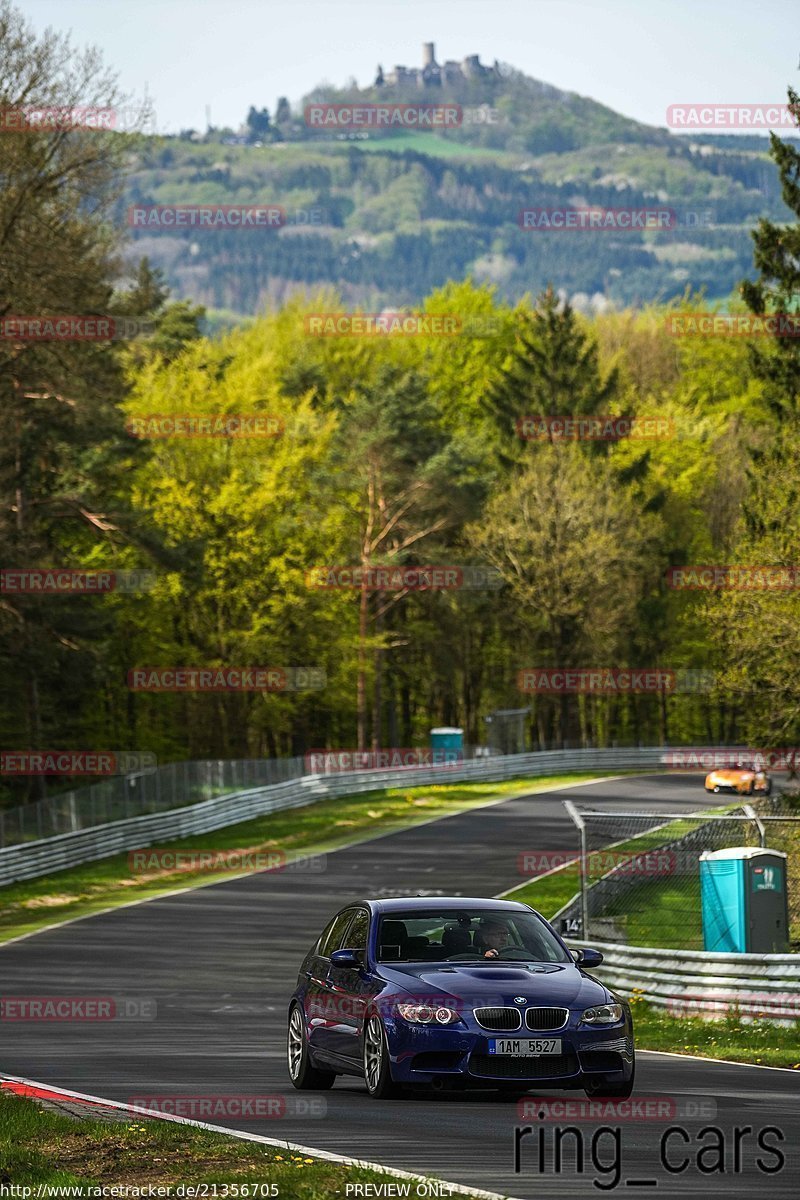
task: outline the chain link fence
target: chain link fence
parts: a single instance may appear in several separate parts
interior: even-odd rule
[[[704,852],[737,847],[762,847],[786,852],[791,949],[800,949],[800,799],[780,795],[774,798],[693,815],[671,813],[598,811],[565,802],[576,829],[576,860],[568,869],[576,875],[576,896],[556,914],[556,924],[586,940],[687,950],[703,950],[699,856]]]
[[[95,784],[55,794],[36,802],[0,811],[0,848],[85,829],[127,818],[161,812],[207,800],[227,793],[280,783],[297,778],[304,773],[303,757],[282,759],[188,761],[173,763],[155,769],[110,777]]]

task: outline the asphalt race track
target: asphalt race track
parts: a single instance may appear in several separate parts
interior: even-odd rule
[[[553,1122],[533,1121],[533,1132],[520,1143],[520,1173],[514,1172],[514,1130],[519,1124],[516,1102],[487,1093],[416,1095],[394,1102],[371,1102],[360,1080],[340,1078],[326,1094],[296,1093],[289,1084],[284,1061],[286,1006],[302,956],[330,914],[350,899],[401,890],[437,889],[448,894],[493,896],[518,882],[517,857],[520,851],[574,847],[574,830],[563,812],[562,799],[606,807],[686,811],[708,805],[700,776],[640,776],[511,800],[329,854],[323,873],[277,872],[256,874],[99,915],[0,948],[0,978],[3,996],[144,996],[156,1000],[157,1018],[149,1021],[65,1022],[0,1022],[0,1071],[116,1100],[163,1095],[279,1095],[286,1098],[287,1115],[274,1121],[213,1118],[214,1122],[521,1197],[595,1196],[604,1193],[745,1197],[756,1188],[775,1198],[800,1196],[800,1073],[639,1053],[636,1096],[658,1098],[673,1115],[653,1120],[575,1122],[583,1143],[583,1173],[576,1173],[577,1134],[566,1140],[560,1173],[555,1170]],[[671,1173],[660,1161],[660,1139],[670,1125],[681,1127],[667,1144]],[[325,1116],[302,1115],[296,1106],[310,1097]],[[766,1147],[779,1145],[786,1162],[775,1174],[776,1154],[756,1144],[760,1133]],[[577,1093],[552,1093],[552,1098],[583,1098]]]

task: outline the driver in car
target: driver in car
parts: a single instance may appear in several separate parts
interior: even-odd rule
[[[501,950],[508,946],[510,941],[510,935],[507,926],[497,921],[488,921],[480,927],[479,935],[480,943],[484,950],[483,958],[496,958]]]

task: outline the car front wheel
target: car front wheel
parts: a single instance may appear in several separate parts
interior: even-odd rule
[[[299,1090],[328,1090],[333,1084],[336,1077],[335,1072],[318,1069],[311,1064],[303,1014],[299,1005],[295,1004],[290,1011],[287,1041],[287,1057],[289,1074],[293,1086]]]
[[[368,1093],[375,1099],[387,1099],[396,1097],[399,1093],[399,1086],[392,1080],[389,1051],[384,1028],[379,1018],[373,1015],[368,1019],[365,1030],[363,1048],[363,1070]]]

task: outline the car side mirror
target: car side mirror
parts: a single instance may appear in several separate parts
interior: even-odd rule
[[[332,952],[331,957],[331,965],[342,968],[358,969],[361,965],[360,952],[353,949],[341,949]]]
[[[604,960],[602,952],[592,948],[582,948],[572,952],[575,959],[576,964],[586,968],[592,968],[601,965]]]

